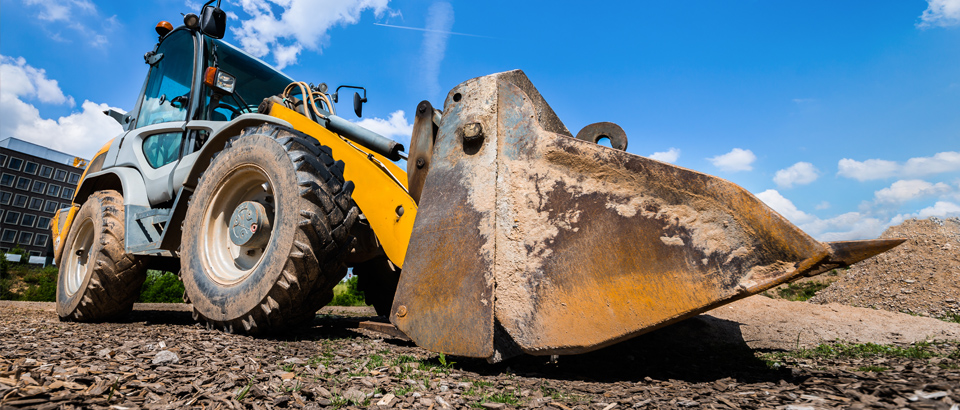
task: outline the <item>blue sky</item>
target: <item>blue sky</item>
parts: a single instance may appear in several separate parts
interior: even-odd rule
[[[630,139],[628,151],[725,178],[748,189],[819,240],[874,238],[890,225],[911,217],[960,216],[960,0],[855,1],[613,2],[585,5],[580,2],[468,2],[381,0],[223,0],[230,17],[227,39],[300,80],[316,83],[364,85],[369,91],[362,124],[393,138],[408,142],[414,106],[424,98],[439,106],[448,90],[469,78],[517,68],[523,69],[572,132],[598,120],[620,123]],[[180,13],[199,12],[197,1],[0,0],[0,138],[17,137],[86,157],[119,132],[118,125],[98,112],[108,107],[131,109],[148,68],[141,57],[157,41],[154,27],[160,19],[180,25]]]

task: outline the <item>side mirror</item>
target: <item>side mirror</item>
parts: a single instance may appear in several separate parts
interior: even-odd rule
[[[225,32],[226,18],[226,14],[221,8],[209,5],[205,5],[202,10],[200,18],[200,31],[204,34],[212,38],[219,39],[223,39]]]
[[[361,98],[358,92],[355,92],[354,99],[354,111],[358,118],[362,116],[362,104],[368,100],[365,98]]]
[[[112,118],[118,122],[121,125],[125,127],[127,125],[124,121],[125,114],[117,111],[112,108],[109,109],[102,112],[104,113],[104,114]]]

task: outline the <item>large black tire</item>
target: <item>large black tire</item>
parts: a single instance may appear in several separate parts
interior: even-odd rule
[[[391,310],[396,290],[398,286],[401,270],[394,265],[386,256],[380,256],[359,264],[353,268],[353,274],[358,275],[358,289],[364,293],[365,303],[373,305],[378,316],[388,316]]]
[[[138,299],[141,287],[146,277],[145,259],[126,253],[124,246],[125,222],[122,196],[114,190],[97,191],[88,198],[74,218],[62,252],[57,283],[57,311],[61,320],[70,320],[87,322],[108,320],[130,312],[134,302]]]
[[[333,288],[346,273],[345,259],[354,243],[350,231],[360,212],[351,197],[354,185],[343,178],[343,162],[334,160],[329,149],[310,137],[289,128],[271,125],[247,128],[238,136],[231,139],[204,173],[191,199],[184,221],[181,248],[181,274],[187,298],[193,305],[195,319],[228,332],[259,333],[281,331],[313,318],[317,310],[331,300]],[[234,210],[243,202],[255,202],[261,205],[272,227],[260,234],[269,234],[266,243],[249,247],[236,245],[228,236]]]

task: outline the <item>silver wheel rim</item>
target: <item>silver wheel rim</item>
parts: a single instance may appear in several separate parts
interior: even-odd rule
[[[253,201],[261,203],[267,211],[270,219],[274,220],[274,202],[273,184],[262,168],[251,164],[245,164],[234,169],[218,183],[210,204],[205,211],[201,220],[199,250],[204,261],[205,273],[214,281],[223,285],[231,285],[241,282],[251,274],[264,258],[266,248],[271,242],[269,238],[265,247],[245,247],[234,244],[229,237],[231,216],[238,205],[246,201]]]
[[[88,263],[90,255],[90,249],[94,242],[95,233],[94,226],[92,219],[88,218],[81,221],[78,231],[70,248],[70,254],[66,255],[67,258],[63,265],[66,270],[65,275],[65,289],[68,296],[72,296],[78,292],[83,284],[88,274]]]

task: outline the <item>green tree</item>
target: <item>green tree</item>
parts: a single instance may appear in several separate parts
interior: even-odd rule
[[[141,303],[183,303],[184,285],[177,275],[170,272],[152,271],[148,271],[147,277],[143,284],[138,302]]]
[[[365,306],[364,298],[364,294],[357,289],[358,277],[354,275],[348,279],[336,285],[334,289],[334,299],[328,304],[334,306]]]

